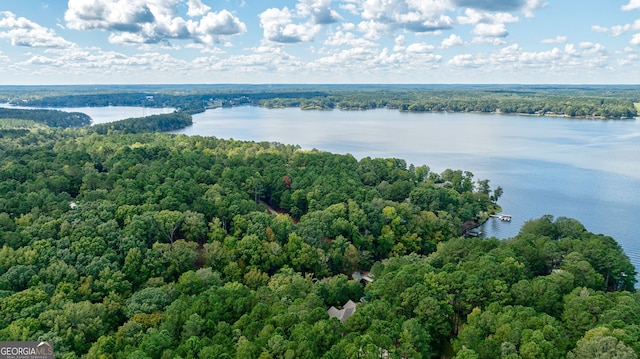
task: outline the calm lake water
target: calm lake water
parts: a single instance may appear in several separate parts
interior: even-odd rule
[[[640,230],[640,120],[611,121],[463,113],[404,113],[394,110],[346,111],[303,111],[299,109],[268,109],[256,107],[235,107],[237,108],[211,110],[194,116],[194,125],[174,133],[212,136],[229,139],[278,142],[299,145],[305,149],[315,148],[336,153],[350,153],[359,159],[363,157],[398,157],[416,165],[425,164],[438,173],[448,168],[472,171],[477,179],[489,179],[493,188],[500,186],[505,190],[499,202],[505,212],[514,216],[511,223],[490,219],[481,229],[486,237],[509,238],[515,236],[524,222],[546,214],[575,218],[584,224],[589,231],[610,235],[619,242],[635,266],[640,272],[640,242],[636,239]]]
[[[90,107],[68,108],[50,108],[53,109],[68,112],[80,112],[86,114],[92,118],[92,124],[106,123],[131,118],[141,117],[158,114],[170,113],[176,110],[173,108],[150,108],[142,107],[120,106],[109,106],[105,107]],[[0,104],[0,107],[6,108],[27,109],[35,109],[31,107],[13,106],[6,104]]]

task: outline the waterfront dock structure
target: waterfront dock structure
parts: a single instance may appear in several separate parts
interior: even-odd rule
[[[511,215],[507,214],[503,214],[501,215],[491,215],[492,218],[497,218],[503,221],[510,222],[512,217]]]

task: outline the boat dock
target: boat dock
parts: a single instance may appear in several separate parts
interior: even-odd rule
[[[492,215],[489,217],[496,218],[497,218],[503,221],[510,222],[512,217],[511,215],[507,214],[503,214],[499,215]]]

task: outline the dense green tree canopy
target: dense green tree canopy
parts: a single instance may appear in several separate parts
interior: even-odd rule
[[[83,113],[77,112],[66,112],[55,110],[31,110],[7,108],[0,108],[0,119],[10,119],[29,120],[47,125],[51,127],[59,127],[63,128],[84,126],[90,124],[91,120],[89,116]]]
[[[0,340],[51,340],[61,358],[380,358],[493,358],[636,357],[640,351],[640,297],[634,290],[636,271],[613,238],[588,232],[577,220],[547,216],[527,222],[516,237],[507,240],[464,238],[465,230],[497,209],[489,182],[457,169],[432,174],[427,166],[408,165],[402,159],[363,159],[317,151],[302,151],[298,146],[146,132],[68,130],[28,127],[22,135],[0,137]],[[331,306],[339,310],[350,300],[357,304],[354,314],[342,321],[327,314]],[[355,271],[369,274],[361,282]]]

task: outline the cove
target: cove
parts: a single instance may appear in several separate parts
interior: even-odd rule
[[[68,112],[79,112],[84,113],[92,118],[92,124],[108,123],[125,119],[143,117],[153,115],[170,113],[176,110],[173,108],[153,108],[145,107],[123,106],[106,106],[104,107],[74,107],[52,108],[44,108]],[[3,108],[28,109],[42,109],[40,108],[20,106],[15,106],[5,103],[0,105]]]

